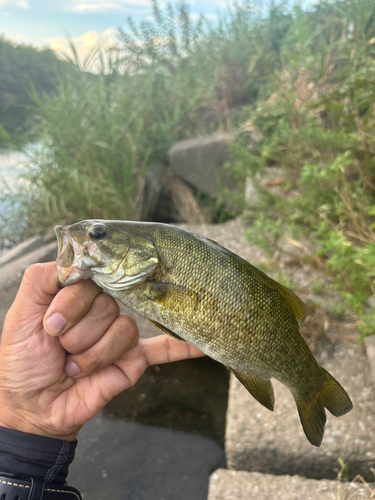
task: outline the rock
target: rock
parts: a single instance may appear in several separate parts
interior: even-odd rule
[[[339,468],[338,459],[340,458],[348,465],[350,479],[360,474],[368,480],[373,480],[373,475],[370,469],[375,466],[375,388],[372,382],[368,361],[363,349],[355,344],[344,345],[338,341],[334,351],[333,357],[329,358],[324,350],[318,357],[318,362],[328,370],[345,388],[353,401],[354,409],[346,415],[339,418],[333,417],[328,411],[324,439],[320,448],[313,447],[307,440],[303,432],[294,400],[289,390],[276,381],[272,380],[275,391],[275,411],[271,412],[259,404],[235,378],[231,379],[229,400],[227,413],[226,450],[228,467],[236,470],[255,471],[271,474],[296,474],[311,478],[335,478]]]
[[[3,253],[0,257],[0,268],[7,264],[24,256],[34,251],[39,249],[45,245],[51,242],[56,240],[54,232],[51,231],[44,235],[38,235],[30,238],[26,240],[7,251]]]
[[[157,165],[146,174],[144,181],[144,185],[142,209],[140,219],[147,221],[159,221],[163,220],[165,210],[162,202],[165,201],[165,194],[163,197],[163,180],[166,170],[163,166]],[[167,209],[170,213],[170,201],[167,205]]]
[[[220,198],[220,185],[231,190],[236,190],[238,184],[229,173],[225,170],[224,165],[229,159],[228,142],[234,138],[234,133],[230,132],[225,132],[183,141],[174,145],[169,152],[170,165],[174,173],[178,176],[185,182],[199,191],[214,198]]]
[[[177,222],[204,223],[206,219],[195,198],[191,188],[171,171],[173,170],[158,166],[151,169],[145,178],[141,215],[141,220],[160,222]]]
[[[56,259],[57,251],[57,243],[52,232],[44,236],[37,236],[29,239],[18,245],[2,255],[0,259],[0,331],[1,331],[6,314],[14,299],[22,279],[23,274],[26,268],[32,264],[39,262],[48,262]]]
[[[250,473],[248,472],[219,469],[210,476],[208,500],[269,500],[273,499],[282,500],[337,500],[341,498],[347,500],[368,500],[375,485],[371,484],[355,483],[340,483],[336,481],[307,479],[299,476],[276,476],[254,472]]]

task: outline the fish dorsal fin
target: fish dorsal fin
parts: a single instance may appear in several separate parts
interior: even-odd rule
[[[207,240],[216,245],[221,246],[218,242],[210,238],[206,238]]]
[[[273,280],[274,284],[279,292],[286,301],[291,308],[299,325],[303,322],[307,315],[307,309],[305,305],[300,298],[296,295],[290,290],[279,283]]]
[[[183,338],[182,338],[166,327],[155,321],[149,319],[148,321],[151,323],[156,327],[168,335],[173,337],[179,340],[179,341],[186,342]]]
[[[275,399],[272,385],[270,379],[266,379],[252,374],[247,373],[239,372],[230,367],[227,367],[237,378],[245,387],[255,399],[269,410],[273,411]]]

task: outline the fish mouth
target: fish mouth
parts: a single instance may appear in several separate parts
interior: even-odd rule
[[[65,286],[86,279],[91,278],[93,274],[91,270],[83,268],[83,250],[79,244],[73,239],[69,233],[69,227],[65,226],[57,225],[54,229],[57,239],[58,246],[57,267],[58,286]]]

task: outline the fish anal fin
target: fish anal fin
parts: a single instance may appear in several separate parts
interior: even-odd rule
[[[274,403],[275,401],[273,389],[270,379],[263,378],[252,374],[237,371],[230,367],[228,368],[237,378],[257,401],[268,409],[272,411],[274,410]]]
[[[148,321],[153,324],[153,325],[159,329],[164,333],[175,338],[180,341],[185,342],[187,342],[182,338],[166,327],[155,321],[149,319]]]

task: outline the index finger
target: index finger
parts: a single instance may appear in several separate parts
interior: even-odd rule
[[[149,339],[139,339],[139,347],[148,366],[167,363],[187,359],[205,356],[206,355],[191,344],[179,340],[167,335],[160,335]]]
[[[132,385],[140,378],[143,373],[149,366],[173,362],[185,359],[195,358],[204,356],[206,355],[191,344],[176,339],[168,335],[160,335],[155,337],[146,339],[139,338],[137,345],[122,356],[114,363],[121,371],[127,380],[124,386],[121,386],[121,378],[116,382],[120,385],[116,389],[117,393],[129,387],[128,382]]]
[[[102,291],[92,280],[84,280],[61,289],[53,299],[44,317],[43,324],[46,331],[51,335],[55,336],[63,334],[87,315],[95,299]]]

